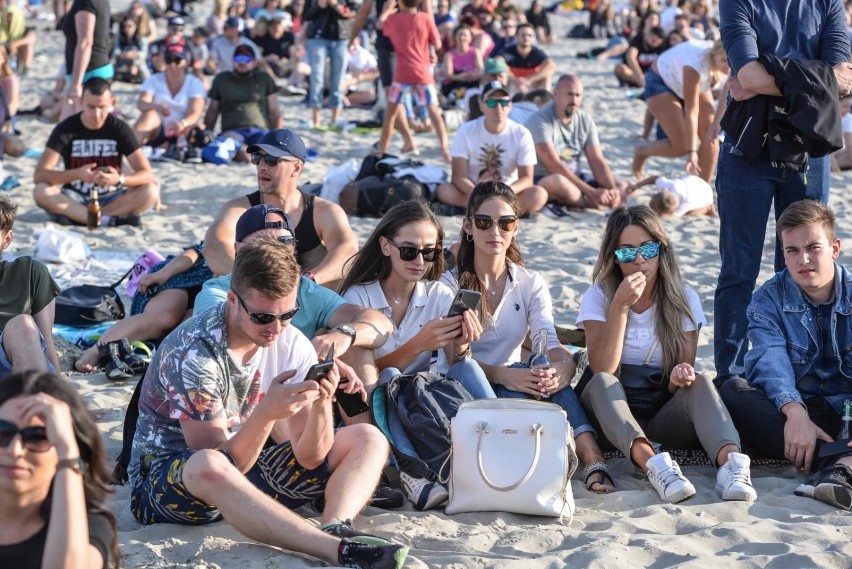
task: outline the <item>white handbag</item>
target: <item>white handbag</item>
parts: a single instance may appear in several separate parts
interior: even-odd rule
[[[561,523],[566,516],[570,525],[575,508],[573,495],[569,481],[578,464],[571,427],[562,408],[552,403],[530,400],[499,398],[464,402],[451,422],[452,460],[447,514],[477,511],[501,511],[544,516],[558,516]]]

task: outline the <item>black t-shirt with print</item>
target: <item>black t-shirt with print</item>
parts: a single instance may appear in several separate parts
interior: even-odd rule
[[[63,21],[63,30],[66,37],[65,55],[66,73],[72,74],[76,47],[78,39],[75,17],[78,12],[90,12],[96,16],[96,20],[93,37],[93,43],[90,61],[86,71],[97,69],[110,63],[110,22],[111,12],[108,0],[75,0]]]
[[[658,57],[665,49],[665,43],[660,44],[657,48],[648,48],[645,44],[642,34],[639,34],[630,41],[629,47],[636,48],[638,52],[637,57],[638,63],[641,69],[644,71],[651,67]]]
[[[110,166],[121,172],[122,158],[131,154],[141,147],[132,129],[124,122],[112,115],[108,115],[103,127],[97,130],[90,130],[84,126],[81,118],[82,112],[68,118],[55,127],[45,146],[61,155],[66,171],[93,163],[100,167]],[[66,186],[87,196],[94,186],[102,194],[115,190],[115,187],[102,187],[76,180]]]
[[[268,34],[256,40],[256,43],[261,50],[264,56],[271,55],[275,55],[281,58],[289,59],[289,49],[296,41],[295,35],[289,31],[285,31],[281,37],[277,39]]]

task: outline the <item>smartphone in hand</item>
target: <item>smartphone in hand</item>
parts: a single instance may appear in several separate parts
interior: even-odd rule
[[[371,410],[370,409],[369,405],[362,400],[360,391],[353,393],[346,393],[342,387],[338,387],[335,394],[335,397],[341,409],[347,416],[352,417]],[[348,383],[348,378],[346,381],[341,383]]]
[[[481,293],[466,289],[459,289],[456,294],[452,304],[448,312],[447,317],[452,317],[460,315],[467,310],[476,310],[479,306],[481,299]]]
[[[327,378],[334,364],[333,357],[334,359],[334,346],[333,344],[325,360],[325,361],[312,365],[309,369],[305,377],[304,381],[314,381],[318,383],[322,380]]]

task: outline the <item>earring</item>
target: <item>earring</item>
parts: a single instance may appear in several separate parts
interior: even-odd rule
[[[472,234],[470,233],[466,233],[466,239],[468,242],[472,242],[473,240]]]

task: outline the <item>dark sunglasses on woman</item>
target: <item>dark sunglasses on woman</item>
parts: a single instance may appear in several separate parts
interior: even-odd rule
[[[240,296],[232,289],[240,304],[248,315],[251,322],[260,325],[268,325],[277,319],[282,324],[292,319],[301,308],[297,305],[291,310],[278,314],[259,312],[254,312],[250,311]]]
[[[398,249],[401,259],[407,262],[415,260],[418,255],[422,255],[425,262],[433,262],[442,250],[441,248],[435,247],[430,247],[419,249],[415,247],[407,246],[399,246],[389,239],[388,242],[394,247]]]
[[[8,447],[16,436],[20,433],[22,444],[25,448],[31,451],[38,452],[45,452],[52,446],[47,437],[46,431],[45,427],[36,426],[19,428],[14,423],[4,420],[0,420],[0,448]]]
[[[614,251],[615,256],[620,263],[629,263],[635,261],[638,253],[646,260],[654,258],[658,256],[660,252],[661,244],[658,242],[651,242],[640,245],[639,247],[622,247]]]
[[[496,219],[486,215],[477,214],[473,216],[472,220],[475,228],[481,231],[486,231],[490,230],[496,221],[501,231],[506,232],[512,231],[517,227],[518,217],[514,215],[510,215],[502,216]]]

